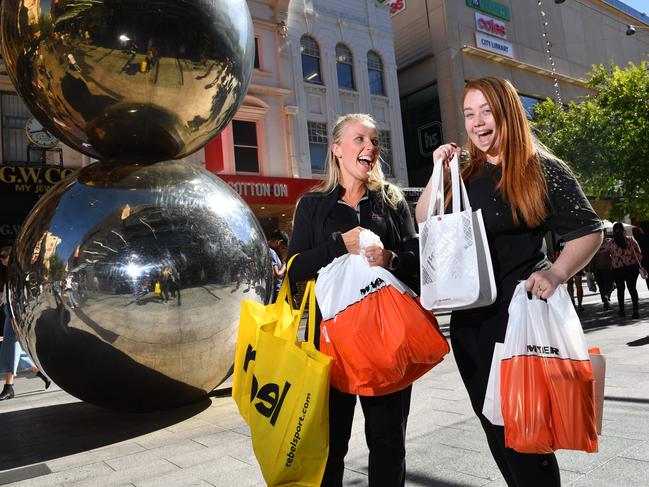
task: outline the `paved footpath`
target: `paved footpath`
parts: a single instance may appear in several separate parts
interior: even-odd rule
[[[0,485],[26,486],[133,486],[142,487],[211,486],[240,487],[264,485],[252,451],[249,433],[230,396],[227,383],[209,397],[198,403],[174,410],[145,414],[119,414],[81,402],[54,386],[43,392],[41,380],[28,377],[17,377],[15,399],[0,402]],[[649,294],[641,282],[641,320],[619,319],[614,311],[603,312],[596,296],[587,296],[582,321],[589,346],[599,346],[607,357],[607,367],[603,433],[598,454],[564,451],[558,452],[563,484],[576,487],[649,486]],[[452,355],[414,385],[407,444],[408,486],[478,486],[501,487],[505,485],[488,451],[482,430],[472,412]],[[367,486],[367,451],[364,440],[362,415],[358,407],[346,465],[345,486]],[[447,316],[439,319],[446,330]]]

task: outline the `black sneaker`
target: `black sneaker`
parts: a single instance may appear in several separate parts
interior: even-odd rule
[[[639,313],[637,310],[634,310],[632,316],[633,319],[638,319],[640,318]]]

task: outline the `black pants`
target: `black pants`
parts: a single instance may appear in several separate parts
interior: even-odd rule
[[[598,286],[602,303],[610,300],[610,295],[612,291],[614,279],[613,278],[612,270],[608,269],[595,269],[594,274],[595,280]]]
[[[474,411],[478,417],[485,432],[491,453],[509,487],[560,487],[559,467],[554,454],[530,454],[520,453],[505,446],[504,427],[494,426],[483,416],[482,411],[495,342],[503,342],[505,334],[508,316],[507,307],[510,300],[506,300],[507,305],[502,304],[465,312],[454,312],[451,321],[451,343],[460,374],[468,392]]]
[[[359,396],[365,419],[365,434],[369,452],[368,478],[370,487],[399,487],[405,485],[405,440],[407,419],[410,407],[411,385],[403,390],[383,396]],[[357,396],[341,392],[331,387],[330,392],[329,409],[330,437],[329,455],[322,484],[323,487],[343,487],[344,459],[348,448]]]
[[[625,266],[617,269],[613,269],[613,275],[617,289],[617,293],[619,309],[622,311],[624,310],[625,288],[625,283],[631,297],[634,311],[638,309],[639,303],[638,293],[636,288],[636,284],[639,273],[639,267],[636,263],[629,266]]]

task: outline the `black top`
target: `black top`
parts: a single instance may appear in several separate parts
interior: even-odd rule
[[[358,226],[368,229],[379,236],[385,248],[394,251],[398,257],[398,266],[392,273],[416,291],[419,283],[419,264],[418,239],[407,203],[402,199],[395,209],[383,201],[379,192],[368,190],[365,198],[360,201],[358,216],[355,209],[339,202],[341,186],[329,193],[307,193],[300,200],[295,211],[293,233],[289,243],[288,256],[299,254],[292,263],[289,273],[290,280],[301,281],[316,277],[318,270],[331,262],[337,257],[347,253],[341,234]]]
[[[542,160],[548,190],[547,215],[542,225],[536,228],[529,228],[520,216],[518,225],[514,223],[509,203],[503,199],[496,187],[501,175],[501,167],[485,163],[484,168],[466,184],[470,202],[473,210],[481,209],[491,253],[498,292],[497,302],[509,303],[515,287],[519,280],[527,279],[532,272],[548,268],[551,264],[546,255],[544,245],[544,235],[551,230],[566,242],[603,229],[601,221],[592,208],[576,179],[564,165],[555,160]]]

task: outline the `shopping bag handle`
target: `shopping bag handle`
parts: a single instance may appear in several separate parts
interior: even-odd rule
[[[296,323],[295,329],[297,334],[299,327],[299,323],[303,316],[308,301],[309,304],[308,318],[307,327],[307,342],[315,346],[314,342],[315,328],[316,310],[315,287],[315,280],[312,279],[307,282],[304,293],[297,316],[295,317]]]
[[[454,154],[449,164],[451,184],[452,206],[452,213],[459,213],[463,205],[465,211],[470,210],[471,206],[465,184],[460,175],[458,154]],[[429,202],[427,217],[435,215],[443,215],[445,207],[445,198],[443,168],[443,159],[440,159],[434,163],[433,173],[431,177],[431,196]]]
[[[289,279],[289,270],[291,265],[293,261],[299,254],[294,254],[288,261],[286,265],[286,270],[283,282],[277,297],[275,303],[280,303],[286,300],[292,306],[292,296],[290,288]]]

